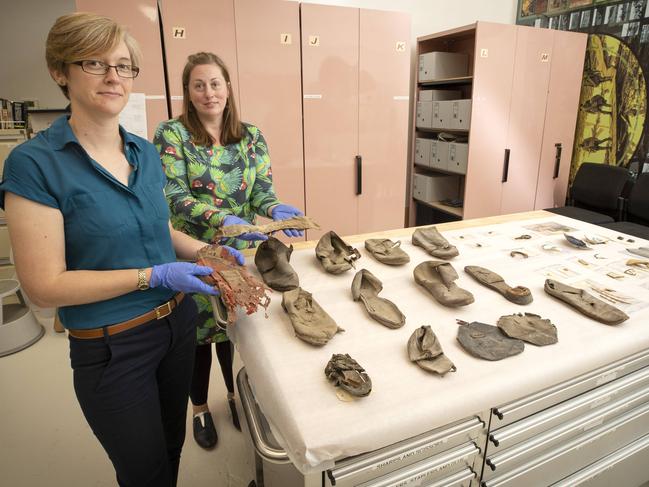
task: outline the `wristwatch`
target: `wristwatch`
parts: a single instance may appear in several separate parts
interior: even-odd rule
[[[146,273],[145,269],[138,269],[138,279],[137,286],[140,291],[144,291],[149,289],[149,284],[146,277]]]

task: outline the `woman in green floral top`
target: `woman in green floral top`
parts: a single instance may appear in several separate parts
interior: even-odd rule
[[[189,56],[182,75],[183,89],[183,114],[179,117],[160,124],[156,131],[154,142],[160,154],[167,180],[165,191],[171,211],[171,220],[174,227],[200,240],[212,243],[218,226],[255,223],[256,214],[280,220],[302,215],[299,210],[278,200],[273,189],[270,159],[267,146],[259,128],[240,122],[231,89],[229,73],[222,60],[213,54],[202,52]],[[234,399],[234,388],[232,368],[232,349],[226,334],[216,326],[208,299],[201,295],[193,295],[199,310],[195,364],[190,396],[194,410],[193,431],[197,443],[204,448],[215,447],[218,437],[207,404],[209,377],[212,357],[210,344],[214,343],[228,393],[228,399],[235,428],[240,429]],[[241,249],[255,246],[267,236],[256,233],[249,233],[222,243]],[[289,228],[285,233],[290,236],[300,236],[301,232]]]

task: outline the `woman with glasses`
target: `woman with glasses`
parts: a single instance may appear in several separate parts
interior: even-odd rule
[[[6,160],[0,191],[0,202],[5,210],[19,279],[30,298],[41,307],[59,307],[59,317],[68,331],[75,392],[85,417],[113,463],[120,486],[175,486],[185,432],[186,412],[195,348],[195,302],[184,298],[184,293],[218,294],[197,277],[211,273],[211,269],[186,262],[176,262],[176,257],[191,260],[205,244],[171,228],[163,188],[165,180],[155,146],[119,127],[119,115],[126,104],[138,71],[139,55],[135,41],[113,20],[92,14],[78,13],[59,17],[48,34],[45,57],[51,75],[71,104],[71,115],[58,118],[51,127],[15,149]],[[242,264],[243,259],[237,251],[230,249]]]
[[[273,189],[270,159],[266,142],[257,126],[240,122],[234,99],[228,69],[220,58],[211,53],[201,52],[189,56],[182,73],[183,93],[183,111],[179,117],[160,124],[156,131],[154,142],[160,154],[168,181],[165,190],[172,216],[171,221],[175,228],[207,243],[215,242],[218,227],[236,224],[255,224],[256,215],[282,220],[302,215],[299,210],[278,200]],[[232,369],[232,349],[226,333],[215,324],[210,303],[205,296],[194,295],[198,307],[196,359],[190,395],[194,413],[193,428],[195,441],[203,448],[213,448],[217,443],[218,437],[207,403],[210,370],[212,358],[211,343],[215,343],[216,352],[228,393],[227,397],[235,427],[240,430],[234,399],[234,385]],[[249,233],[225,242],[240,249],[253,247],[267,236],[256,233]],[[288,229],[283,232],[290,237],[302,236],[302,231]]]

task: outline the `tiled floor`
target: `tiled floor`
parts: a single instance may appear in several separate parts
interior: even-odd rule
[[[69,363],[67,337],[52,331],[51,320],[42,320],[46,325],[46,334],[41,340],[27,349],[12,355],[0,358],[0,485],[15,487],[63,486],[67,487],[114,486],[116,482],[111,464],[83,418],[72,388],[72,373]],[[213,359],[209,403],[219,436],[219,443],[213,451],[205,451],[196,445],[191,434],[191,417],[188,413],[187,436],[180,467],[179,486],[200,487],[245,487],[254,477],[254,464],[250,442],[245,433],[240,433],[232,426],[225,390],[217,360]],[[242,366],[235,357],[235,371]],[[240,421],[246,422],[239,407]]]

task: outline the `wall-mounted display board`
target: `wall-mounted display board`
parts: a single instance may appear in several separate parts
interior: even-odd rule
[[[587,48],[570,177],[571,181],[582,162],[596,162],[627,167],[635,170],[636,162],[641,164],[646,161],[649,154],[649,130],[646,124],[647,106],[646,73],[649,69],[649,2],[645,0],[626,1],[596,0],[518,0],[517,23],[545,28],[581,32],[590,34]]]

